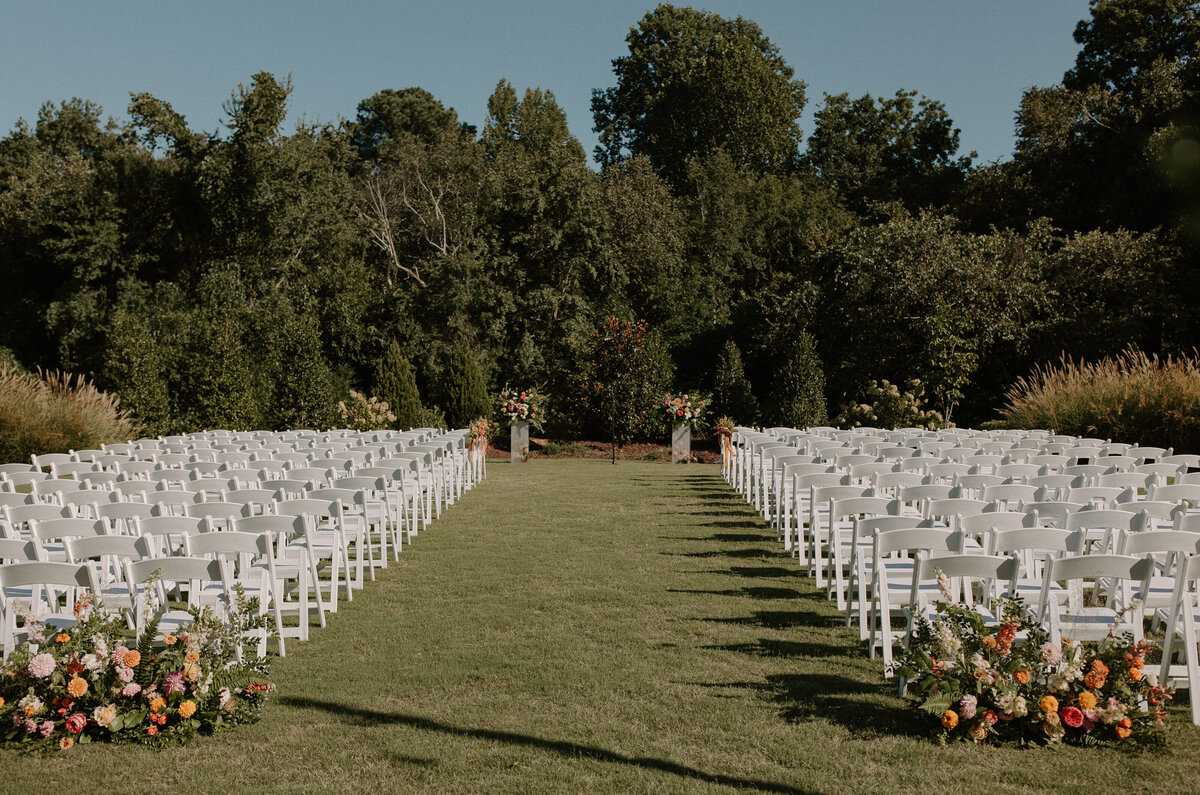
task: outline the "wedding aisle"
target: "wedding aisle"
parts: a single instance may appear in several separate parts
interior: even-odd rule
[[[278,691],[260,723],[159,753],[128,747],[92,746],[53,760],[0,752],[10,791],[76,785],[168,788],[177,792],[224,790],[502,792],[717,792],[742,788],[769,792],[920,791],[961,788],[965,766],[986,765],[991,788],[1009,792],[1063,786],[1095,789],[1119,775],[1145,789],[1179,791],[1200,778],[1198,734],[1180,721],[1165,755],[1133,756],[1071,748],[1057,752],[938,747],[911,729],[909,713],[828,602],[778,549],[775,533],[722,481],[718,467],[552,459],[519,465],[491,462],[488,478],[411,545],[319,633],[272,668]]]

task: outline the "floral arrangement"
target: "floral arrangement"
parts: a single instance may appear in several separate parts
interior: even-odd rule
[[[338,402],[337,407],[340,421],[343,427],[353,430],[365,431],[392,427],[397,419],[387,402],[373,396],[369,397],[351,388],[348,398]]]
[[[70,750],[75,744],[97,741],[137,743],[158,747],[183,743],[200,732],[209,733],[258,719],[262,706],[274,686],[266,679],[267,661],[238,662],[238,650],[243,631],[264,625],[253,602],[239,592],[238,608],[226,617],[217,617],[210,608],[192,610],[194,621],[184,630],[156,639],[158,620],[152,621],[140,637],[132,639],[122,618],[109,616],[85,596],[74,606],[78,624],[59,631],[48,630],[27,613],[23,618],[29,641],[18,647],[0,668],[0,743],[31,748]]]
[[[709,401],[699,395],[693,396],[686,394],[673,397],[668,393],[663,400],[663,407],[669,421],[672,425],[686,424],[691,426],[698,427],[702,425],[701,416]]]
[[[510,423],[521,421],[527,421],[534,430],[539,430],[544,422],[546,397],[537,389],[533,388],[525,390],[507,388],[500,393],[498,401],[499,413]]]
[[[1155,745],[1164,741],[1165,705],[1173,696],[1145,666],[1153,644],[1110,636],[1100,643],[1080,643],[1064,638],[1059,646],[1048,642],[1048,633],[1028,613],[1020,600],[1004,600],[1000,626],[988,627],[976,609],[956,603],[938,602],[940,614],[934,621],[918,621],[909,653],[898,664],[896,673],[914,680],[910,685],[919,700],[917,707],[932,724],[940,743],[958,739],[982,743],[1015,742],[1025,744],[1047,743]],[[943,578],[939,578],[948,601],[950,595]],[[1016,642],[1020,633],[1026,633],[1023,642]]]
[[[734,421],[731,417],[723,416],[717,420],[715,431],[717,439],[727,457],[735,457],[736,454],[733,449],[731,440],[735,425]]]
[[[494,434],[495,429],[494,424],[487,418],[480,417],[471,421],[469,425],[470,445],[472,453],[477,445],[482,445],[486,447],[487,439]]]

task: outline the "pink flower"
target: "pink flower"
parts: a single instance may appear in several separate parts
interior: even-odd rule
[[[1046,643],[1039,650],[1042,661],[1044,665],[1050,667],[1057,666],[1062,660],[1062,651],[1060,647],[1050,643]]]
[[[134,673],[133,669],[126,666],[122,666],[118,668],[117,674],[120,681],[127,683],[132,681]]]
[[[977,710],[978,700],[976,696],[968,694],[961,699],[960,706],[960,717],[964,719],[971,719],[975,717]]]
[[[74,713],[67,718],[66,723],[66,728],[71,732],[77,734],[81,733],[86,726],[87,718],[82,714],[78,713]]]
[[[55,726],[53,721],[47,720],[42,723],[39,728],[39,732],[42,737],[47,737],[53,733]]]
[[[115,665],[118,665],[122,664],[124,656],[130,650],[121,644],[113,649],[110,658],[111,662]]]
[[[184,677],[182,672],[176,671],[167,674],[164,679],[163,684],[165,695],[169,696],[176,693],[183,693],[185,689]]]
[[[1078,707],[1074,706],[1069,706],[1060,711],[1060,716],[1064,724],[1071,728],[1078,728],[1084,723],[1084,715]]]
[[[36,733],[38,729],[38,724],[31,719],[26,719],[24,722],[24,729],[27,733],[32,734]]]
[[[48,653],[43,652],[33,657],[28,664],[28,672],[33,676],[37,678],[46,678],[52,674],[56,666],[53,656]]]
[[[139,684],[131,682],[124,687],[121,692],[121,695],[127,697],[135,697],[142,689]]]
[[[984,714],[983,717],[988,726],[994,726],[997,722],[999,718],[997,713],[991,709],[987,709]]]

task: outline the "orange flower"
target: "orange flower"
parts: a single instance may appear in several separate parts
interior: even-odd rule
[[[190,648],[185,654],[184,661],[189,664],[198,662],[199,658],[199,651],[194,648]]]
[[[166,704],[165,698],[158,696],[151,700],[149,706],[151,712],[156,713],[160,712],[165,708]]]
[[[67,685],[67,692],[74,698],[80,698],[88,691],[88,685],[87,681],[77,676],[71,678]]]
[[[196,706],[194,702],[190,700],[188,700],[181,703],[178,708],[178,713],[181,718],[189,718],[196,712]]]
[[[1098,703],[1098,699],[1096,695],[1088,691],[1078,694],[1077,702],[1080,709],[1094,709]]]
[[[958,725],[959,717],[957,713],[953,710],[946,710],[941,717],[941,723],[944,728],[952,730]]]
[[[1053,695],[1044,695],[1039,702],[1039,708],[1044,713],[1056,713],[1058,710],[1058,701]]]
[[[146,732],[148,735],[153,736],[158,733],[158,727],[153,724],[147,727]]]
[[[190,682],[195,682],[199,680],[201,672],[200,665],[192,663],[194,664],[186,664],[183,669],[183,673],[186,680]]]
[[[1139,656],[1134,659],[1133,664],[1139,669],[1143,669],[1145,666],[1145,662],[1144,658]]]
[[[1096,690],[1102,689],[1106,681],[1107,670],[1103,675],[1094,670],[1085,676],[1084,682],[1088,688]]]
[[[177,640],[177,636],[170,634],[164,637],[164,643],[169,646],[175,644]]]
[[[132,668],[136,667],[141,662],[141,654],[136,650],[130,650],[125,653],[122,659],[123,664],[127,667]]]
[[[983,647],[987,649],[994,649],[997,645],[997,641],[995,637],[987,635],[982,638],[980,642]]]
[[[1024,669],[1019,669],[1013,672],[1013,678],[1016,683],[1023,685],[1029,683],[1030,679],[1030,674],[1028,670]]]
[[[1095,659],[1092,663],[1091,667],[1091,671],[1096,673],[1105,678],[1109,673],[1109,669],[1104,662],[1099,659]]]
[[[65,643],[70,641],[71,637],[68,633],[59,633],[55,638],[55,642],[60,643]]]
[[[5,699],[2,697],[0,697],[0,708],[2,708],[6,702],[5,703]]]
[[[69,736],[65,736],[60,739],[59,746],[60,750],[68,750],[73,747],[74,743],[74,738]]]
[[[1121,739],[1127,739],[1132,733],[1132,721],[1127,717],[1121,720],[1115,729],[1117,736]]]
[[[86,668],[78,659],[72,658],[68,663],[67,668],[68,674],[72,676],[78,675]]]
[[[1131,667],[1128,672],[1131,679],[1135,681],[1140,681],[1143,675],[1141,669],[1137,667]]]

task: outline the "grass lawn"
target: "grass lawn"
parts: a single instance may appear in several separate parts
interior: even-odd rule
[[[258,724],[158,753],[130,747],[84,746],[47,758],[0,751],[4,791],[191,791],[328,790],[475,792],[704,792],[745,788],[773,792],[949,792],[981,787],[993,791],[1194,791],[1200,784],[1200,732],[1177,707],[1165,753],[1129,754],[1110,750],[943,748],[912,732],[909,713],[830,605],[778,550],[775,535],[722,481],[717,467],[567,459],[514,465],[491,461],[487,480],[445,515],[306,644],[290,644],[291,655],[273,668],[279,692]]]

